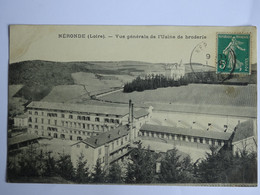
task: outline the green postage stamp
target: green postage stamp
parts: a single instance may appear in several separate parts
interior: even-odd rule
[[[217,73],[236,74],[250,74],[250,34],[217,34]]]

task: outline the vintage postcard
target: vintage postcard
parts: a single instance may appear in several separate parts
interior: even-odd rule
[[[229,186],[257,186],[257,77],[256,28],[252,26],[234,27],[191,27],[169,26],[82,26],[10,25],[9,91],[8,116],[8,159],[6,171],[6,182],[19,183],[115,184],[174,185]]]

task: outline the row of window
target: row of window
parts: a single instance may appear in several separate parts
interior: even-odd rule
[[[67,138],[65,134],[60,134],[60,135],[59,137],[57,133],[53,133],[53,137],[52,135],[49,131],[48,134],[44,134],[46,133],[43,131],[41,133],[42,136],[49,135],[47,136],[57,138],[66,139]],[[78,140],[82,140],[82,137],[78,136],[75,138]],[[73,140],[73,136],[71,135],[69,135],[69,139],[72,140]],[[36,129],[34,132],[37,136],[39,133]]]
[[[119,120],[117,119],[113,120],[115,119],[111,119],[105,118],[105,122],[110,123],[112,123],[119,124]],[[70,127],[72,127],[72,122],[64,121],[62,121],[62,125],[63,127],[65,122],[67,127],[68,127],[68,123],[70,123]],[[97,116],[95,119],[95,122],[100,122],[100,120]],[[33,121],[31,116],[30,118],[29,116],[28,122],[32,122]],[[37,123],[38,123],[38,118],[34,118],[34,122]],[[44,118],[41,118],[41,123],[44,124]],[[51,123],[51,119],[47,119],[49,125]],[[57,120],[53,120],[55,125],[57,125]],[[74,127],[76,127],[76,122],[74,122]],[[90,120],[89,116],[87,120],[90,121]],[[81,124],[82,123],[77,123],[80,124]],[[84,125],[83,128],[85,128]],[[82,125],[78,125],[80,126]]]
[[[169,139],[169,134],[165,133],[167,134],[161,133],[157,133],[151,132],[151,136],[154,137],[155,137],[155,134],[157,138],[160,134],[161,136],[161,138],[165,138]],[[181,135],[177,135],[177,140],[181,140],[182,137],[182,140],[186,140],[186,136],[190,142],[191,141],[191,137],[189,136]],[[199,137],[195,137],[193,138],[194,142],[203,143],[203,141],[204,139]],[[215,142],[219,145],[221,145],[221,140],[213,140],[212,138],[212,143],[214,146]],[[148,135],[149,137],[148,132],[147,133],[143,131],[141,132],[142,134],[142,136]],[[205,138],[206,143],[209,144],[209,139]]]
[[[85,136],[94,136],[98,135],[98,133],[92,132],[88,132],[77,130],[68,130],[70,131],[62,129],[61,132],[66,133],[72,133],[81,135],[81,134]],[[47,127],[47,130],[51,131],[55,131],[58,132],[58,129],[54,127]],[[38,129],[37,130],[39,129],[38,125],[34,125],[34,129]],[[32,124],[29,124],[29,128],[32,128]],[[41,130],[44,130],[44,126],[41,126]]]
[[[81,120],[90,120],[90,117],[88,116],[83,116],[81,115],[76,117],[78,118],[76,119]],[[56,113],[47,113],[47,116],[50,117],[58,117],[58,114]],[[69,119],[73,119],[74,117],[71,113],[68,117]],[[40,115],[38,111],[34,111],[34,116],[35,115]],[[60,116],[62,117],[60,118],[65,118],[65,114],[62,113]],[[29,114],[32,115],[33,113],[32,111],[29,111]],[[41,112],[41,115],[44,116],[44,112]],[[119,115],[115,115],[116,118],[119,118]],[[101,114],[96,114],[94,115],[98,116]],[[105,116],[109,116],[107,113]]]

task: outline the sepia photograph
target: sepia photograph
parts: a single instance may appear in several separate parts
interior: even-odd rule
[[[252,26],[231,27],[175,26],[115,26],[9,25],[9,42],[7,148],[6,182],[11,183],[95,184],[205,186],[257,186],[257,74],[256,27]]]

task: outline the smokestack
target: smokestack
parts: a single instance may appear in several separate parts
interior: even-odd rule
[[[131,113],[132,106],[132,102],[130,98],[129,103],[129,115],[128,122],[130,125],[131,121],[131,117],[132,111]]]
[[[133,112],[134,110],[134,106],[132,102],[131,107],[131,120],[132,126],[134,121],[134,116]]]

